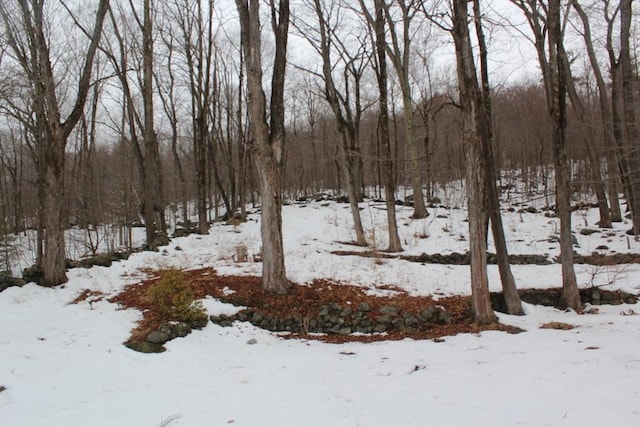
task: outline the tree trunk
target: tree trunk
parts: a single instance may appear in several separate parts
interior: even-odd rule
[[[563,279],[562,304],[579,312],[582,307],[573,262],[573,246],[571,230],[571,181],[566,150],[565,132],[566,126],[566,70],[562,63],[563,42],[560,22],[560,0],[549,0],[549,6],[548,17],[549,77],[547,81],[550,86],[549,112],[553,128],[552,132],[553,150],[556,181],[556,201],[557,213],[560,220],[560,254]]]
[[[262,207],[261,212],[261,234],[262,238],[263,270],[262,280],[264,289],[272,293],[283,294],[288,293],[291,287],[291,283],[286,277],[282,236],[282,187],[279,166],[261,155],[257,155],[255,163],[260,181]]]
[[[350,103],[341,101],[349,96],[343,97],[338,95],[337,89],[333,78],[332,71],[335,65],[331,61],[331,38],[333,33],[324,15],[322,1],[314,0],[314,6],[319,26],[319,41],[309,41],[315,43],[322,56],[322,68],[325,97],[333,112],[337,123],[337,129],[341,137],[341,141],[338,145],[339,154],[342,159],[342,166],[336,162],[337,168],[342,169],[346,182],[356,237],[356,244],[360,246],[366,246],[366,241],[359,211],[358,202],[361,198],[361,192],[358,188],[361,184],[357,175],[363,171],[358,166],[360,155],[358,145],[358,129],[361,111],[359,96],[360,86],[361,70],[354,70],[355,66],[351,60],[347,66],[353,77],[356,95],[356,106],[353,112]],[[338,187],[340,187],[340,180],[338,179]],[[341,171],[338,170],[338,178]]]
[[[618,191],[617,186],[618,164],[615,153],[615,145],[612,124],[612,115],[611,106],[608,96],[608,89],[599,65],[593,44],[591,33],[590,24],[587,15],[579,4],[577,0],[572,0],[571,4],[578,14],[583,24],[583,37],[598,89],[598,95],[603,133],[603,139],[606,152],[607,164],[607,170],[609,182],[609,190],[610,222],[622,222],[622,216],[620,208]]]
[[[579,121],[581,130],[584,137],[584,142],[590,167],[590,172],[593,183],[592,184],[596,194],[600,217],[599,227],[604,228],[612,228],[611,217],[605,191],[605,185],[600,172],[600,163],[592,145],[592,133],[589,128],[591,124],[584,106],[577,92],[571,72],[569,61],[563,46],[560,46],[559,56],[560,64],[564,69],[567,91],[575,113]]]
[[[487,56],[487,48],[482,27],[482,15],[480,11],[480,0],[476,0],[473,5],[476,34],[479,41],[481,73],[481,100],[478,104],[478,126],[477,131],[482,141],[484,159],[486,191],[485,200],[491,224],[495,248],[507,313],[514,315],[523,315],[524,311],[510,266],[509,257],[500,210],[500,204],[496,184],[497,175],[495,168],[493,150],[494,142],[492,128],[492,108]]]
[[[378,70],[377,75],[380,94],[379,104],[380,112],[380,133],[379,137],[382,141],[383,151],[382,165],[384,178],[385,198],[387,218],[389,245],[387,250],[391,252],[398,252],[403,251],[398,233],[395,206],[395,185],[390,143],[389,130],[388,98],[387,87],[388,83],[386,59],[385,46],[385,23],[382,2],[385,0],[375,0],[376,17],[375,24],[375,42],[378,60]]]
[[[44,223],[45,229],[44,247],[41,267],[43,275],[41,284],[45,286],[56,286],[67,281],[65,262],[65,240],[64,233],[66,222],[64,194],[65,194],[64,165],[64,148],[59,149],[64,146],[64,141],[51,141],[52,147],[47,149],[45,170],[44,203],[45,219]]]
[[[355,243],[359,246],[367,246],[360,214],[359,205],[358,207],[359,194],[357,185],[356,166],[357,161],[354,155],[349,153],[348,143],[346,142],[347,136],[343,135],[342,137],[343,143],[341,147],[341,152],[343,159],[343,164],[342,169],[345,175],[345,179],[347,186],[347,191],[354,224],[354,229],[356,236]]]
[[[627,196],[632,215],[633,227],[633,232],[636,237],[640,237],[640,133],[636,119],[636,106],[634,98],[634,79],[638,78],[634,75],[631,60],[631,51],[630,46],[632,14],[632,0],[620,0],[620,55],[619,59],[622,82],[622,95],[624,126],[624,130],[626,138],[629,169],[629,178],[631,194]]]
[[[261,31],[259,12],[259,0],[236,0],[236,5],[240,18],[242,46],[245,58],[247,85],[248,108],[253,139],[252,150],[260,179],[262,204],[261,217],[261,231],[263,259],[262,287],[266,292],[284,294],[290,291],[292,284],[286,277],[282,236],[282,193],[281,172],[283,164],[285,136],[284,115],[284,87],[289,16],[289,0],[280,0],[277,12],[275,4],[271,3],[272,28],[275,34],[275,54],[271,93],[270,124],[267,123],[266,96],[262,86]]]
[[[453,21],[454,27],[453,34],[456,54],[460,104],[462,116],[462,135],[466,162],[465,171],[467,194],[467,201],[469,224],[469,236],[472,301],[472,314],[474,322],[478,324],[489,324],[497,321],[491,305],[488,284],[487,268],[485,215],[483,211],[485,190],[485,166],[483,162],[483,144],[477,133],[478,125],[477,121],[480,98],[467,20],[467,0],[453,0]]]
[[[422,190],[422,183],[419,166],[418,141],[416,135],[413,114],[413,103],[410,92],[406,89],[403,89],[403,110],[405,126],[407,147],[407,152],[409,160],[409,171],[413,196],[413,204],[414,212],[411,218],[418,219],[426,218],[429,214],[425,206],[424,196]]]
[[[43,187],[38,189],[38,195],[44,198],[39,215],[43,218],[38,231],[42,238],[41,227],[45,228],[44,233],[43,252],[39,262],[43,275],[43,285],[55,286],[66,282],[65,263],[65,247],[64,232],[67,224],[65,216],[66,189],[64,183],[64,162],[67,140],[82,115],[88,92],[90,88],[95,56],[102,32],[102,28],[108,5],[108,0],[100,0],[96,13],[95,23],[92,32],[89,36],[90,41],[85,55],[78,59],[82,64],[79,74],[78,84],[74,98],[65,100],[71,108],[67,116],[63,118],[56,88],[58,82],[55,76],[49,46],[52,41],[47,39],[45,28],[52,23],[46,21],[46,13],[43,2],[30,2],[22,0],[17,2],[19,16],[14,16],[16,9],[8,10],[4,2],[0,2],[0,16],[5,25],[7,46],[15,53],[18,63],[33,89],[32,98],[26,102],[33,109],[28,113],[33,115],[36,123],[33,136],[38,152],[38,159],[43,161],[37,166]],[[13,33],[17,27],[23,34]],[[10,20],[16,20],[16,24],[9,24]]]

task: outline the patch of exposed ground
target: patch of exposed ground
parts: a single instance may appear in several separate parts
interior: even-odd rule
[[[286,324],[285,320],[289,319],[293,322],[318,318],[326,308],[339,306],[349,313],[348,318],[355,318],[358,307],[366,307],[367,316],[374,323],[391,314],[403,319],[417,317],[431,307],[448,314],[435,321],[411,327],[391,327],[383,333],[338,333],[316,334],[291,328],[286,336],[319,340],[336,343],[355,341],[367,342],[408,338],[419,339],[436,339],[461,333],[474,333],[484,330],[503,330],[517,333],[517,328],[499,324],[479,327],[471,322],[469,297],[453,296],[435,299],[424,296],[412,296],[402,289],[393,286],[367,287],[324,280],[316,280],[309,284],[295,286],[290,295],[275,295],[262,292],[260,276],[220,276],[212,268],[184,271],[185,278],[190,284],[195,297],[199,299],[209,296],[229,304],[245,307],[237,316],[261,327],[266,327],[253,319],[284,319],[280,324]],[[160,279],[163,271],[153,272],[153,277],[140,283],[128,286],[119,295],[109,300],[125,308],[139,309],[143,314],[143,318],[132,334],[130,341],[144,340],[147,335],[159,327],[161,321],[152,310],[147,294],[149,287]],[[267,323],[266,329],[279,330],[270,327]]]
[[[190,285],[196,299],[211,297],[244,309],[232,316],[212,316],[212,321],[223,326],[230,326],[235,321],[247,321],[259,327],[276,332],[286,332],[285,337],[313,339],[336,343],[356,341],[367,342],[408,338],[436,340],[461,333],[476,333],[483,330],[501,330],[509,332],[522,332],[517,328],[500,324],[481,326],[474,324],[471,319],[470,300],[469,296],[451,296],[436,298],[410,295],[403,289],[393,286],[368,287],[319,279],[308,284],[294,286],[290,295],[277,295],[265,293],[262,289],[260,276],[220,276],[212,268],[184,271],[184,278]],[[152,277],[140,283],[127,286],[121,293],[109,300],[125,308],[132,308],[142,311],[143,318],[134,330],[128,342],[145,341],[150,334],[161,326],[162,320],[153,310],[148,295],[148,289],[162,277],[163,271],[149,272]],[[639,297],[619,291],[608,291],[597,288],[581,289],[583,303],[610,304],[635,303]],[[523,301],[533,304],[556,306],[560,303],[561,289],[526,289],[519,291]],[[500,293],[492,293],[492,303],[496,311],[504,311],[504,299]],[[89,297],[102,298],[84,292],[76,301]]]

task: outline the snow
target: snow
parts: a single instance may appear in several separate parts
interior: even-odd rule
[[[364,427],[413,426],[640,426],[640,314],[639,305],[599,306],[599,314],[580,314],[527,304],[525,317],[499,315],[501,322],[525,328],[525,333],[487,332],[446,337],[443,342],[407,340],[392,342],[333,344],[303,340],[288,340],[243,322],[226,329],[211,323],[204,329],[167,343],[165,354],[140,354],[122,346],[141,314],[133,310],[123,310],[105,300],[70,304],[85,288],[112,295],[145,277],[141,269],[215,267],[220,274],[260,274],[260,263],[233,263],[234,246],[246,244],[251,255],[260,252],[258,216],[253,215],[248,222],[235,227],[216,225],[207,236],[191,236],[175,239],[159,252],[138,253],[108,268],[71,269],[68,284],[52,290],[30,284],[0,292],[0,384],[7,389],[0,393],[0,425],[18,427],[55,426],[269,426],[360,426]],[[331,255],[332,250],[361,250],[343,243],[353,239],[349,206],[330,201],[284,206],[284,242],[288,277],[301,284],[320,277],[366,285],[395,284],[417,295],[469,294],[468,266],[423,265],[401,260]],[[410,220],[411,209],[400,207],[397,215],[405,254],[465,252],[468,243],[464,209],[430,209],[431,216],[423,220]],[[557,220],[538,214],[505,212],[504,222],[510,253],[559,255],[559,247],[547,238],[558,231]],[[598,285],[640,293],[640,265],[598,267],[575,265],[580,286]],[[580,254],[589,254],[603,243],[610,248],[602,253],[640,253],[640,244],[624,234],[628,224],[617,224],[610,234],[577,235]],[[512,267],[519,287],[561,286],[560,265]],[[362,216],[369,243],[380,250],[386,247],[386,221],[382,203],[364,202]],[[596,209],[574,212],[576,231],[585,226],[595,229]],[[203,301],[210,314],[230,314],[239,309],[209,298]],[[576,325],[572,330],[539,329],[550,320]],[[489,266],[490,289],[500,289],[497,267]]]

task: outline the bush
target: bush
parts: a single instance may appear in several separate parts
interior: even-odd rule
[[[189,285],[186,281],[182,272],[176,269],[170,269],[163,273],[163,277],[149,289],[148,293],[153,309],[163,321],[174,321],[185,322],[191,324],[196,324],[206,320],[207,316],[205,309],[200,301],[196,301],[192,291]]]

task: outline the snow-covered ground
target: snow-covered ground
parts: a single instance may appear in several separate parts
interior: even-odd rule
[[[159,252],[137,253],[109,268],[73,269],[65,286],[50,290],[32,284],[0,292],[0,387],[0,426],[178,426],[321,427],[459,426],[601,426],[634,427],[640,425],[640,314],[640,305],[600,306],[600,313],[580,315],[528,304],[526,317],[499,316],[501,321],[527,330],[517,335],[495,332],[448,337],[442,342],[405,340],[396,342],[329,344],[313,341],[287,340],[243,322],[226,329],[213,324],[166,344],[168,351],[160,354],[139,354],[122,346],[141,314],[106,302],[68,304],[86,288],[112,295],[142,278],[141,268],[179,267],[184,269],[213,266],[222,274],[260,274],[260,263],[234,263],[232,257],[237,245],[246,245],[252,254],[260,251],[258,216],[252,215],[249,222],[236,226],[215,225],[208,236],[191,236],[175,239]],[[469,294],[469,267],[422,264],[398,260],[331,255],[332,250],[358,250],[343,243],[353,239],[349,206],[326,201],[284,206],[284,242],[289,277],[300,284],[319,277],[364,284],[396,284],[415,294]],[[410,220],[411,208],[398,208],[401,238],[406,254],[466,252],[467,226],[464,209],[430,209],[431,216],[423,220]],[[505,212],[504,221],[511,254],[559,254],[558,244],[548,241],[558,230],[557,220],[538,214]],[[577,232],[584,227],[596,229],[597,212],[593,209],[574,213],[578,254],[589,254],[606,244],[598,253],[640,252],[640,244],[624,234],[631,224],[617,224],[615,229],[586,236]],[[640,293],[640,264],[605,267],[575,265],[580,286],[598,285]],[[519,287],[561,286],[560,265],[512,267]],[[362,215],[370,245],[383,250],[386,244],[386,221],[383,203],[363,202]],[[547,321],[559,321],[578,326],[572,330],[539,329]],[[204,302],[211,315],[230,309],[222,304],[209,299]],[[501,288],[496,267],[488,267],[492,291]]]

